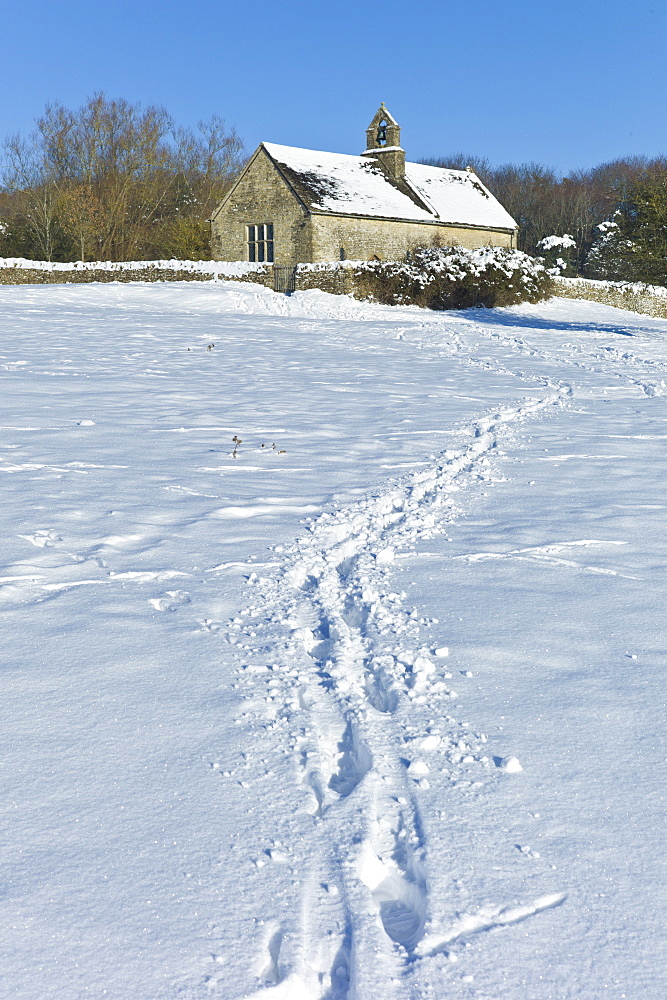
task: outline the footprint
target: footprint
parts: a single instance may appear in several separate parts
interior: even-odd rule
[[[172,612],[177,610],[181,607],[191,603],[191,596],[185,591],[176,590],[174,591],[167,591],[165,595],[161,598],[157,598],[149,599],[149,603],[157,610],[162,611],[168,611]]]
[[[380,915],[385,931],[390,938],[408,950],[412,950],[420,938],[424,922],[424,909],[422,896],[416,885],[408,883],[398,875],[390,875],[374,890],[373,897],[380,910]]]
[[[349,950],[349,946],[344,943],[339,949],[334,958],[328,978],[329,982],[329,988],[322,998],[322,1000],[347,1000],[350,994],[351,974]]]
[[[356,724],[349,719],[338,746],[339,753],[336,773],[330,778],[329,787],[341,797],[345,797],[350,794],[372,767],[373,763],[372,756],[367,746],[360,738]]]
[[[358,877],[370,891],[384,930],[389,938],[410,952],[414,951],[424,934],[428,905],[428,892],[422,866],[417,853],[423,849],[423,840],[420,833],[418,815],[403,799],[403,807],[396,809],[396,800],[385,799],[384,804],[377,803],[374,810],[376,817],[371,826],[372,834],[362,845],[357,864]]]
[[[398,691],[387,686],[379,675],[371,675],[366,682],[366,695],[369,702],[374,709],[379,712],[385,714],[391,714],[395,712],[399,703],[399,695]]]
[[[326,734],[326,728],[321,730],[315,748],[302,751],[299,766],[302,781],[312,794],[313,798],[312,804],[308,810],[314,817],[321,818],[329,805],[350,795],[371,768],[373,763],[371,754],[366,745],[359,737],[355,723],[348,721],[342,733],[337,740]],[[334,795],[330,795],[329,788]]]
[[[344,606],[341,612],[341,617],[348,627],[352,629],[362,629],[369,617],[369,609],[365,603],[357,598],[352,594],[347,594],[345,598]]]
[[[308,809],[311,815],[321,819],[323,815],[325,805],[326,795],[323,776],[319,770],[304,770],[308,761],[304,761],[303,783],[309,787],[314,797],[312,808]]]
[[[283,931],[278,929],[270,938],[268,944],[268,961],[260,976],[267,982],[275,984],[279,984],[283,979],[279,963],[280,954],[283,938]]]
[[[346,582],[352,574],[357,565],[358,555],[356,552],[354,554],[343,558],[336,564],[335,568],[342,583]]]
[[[324,662],[332,656],[337,637],[335,629],[333,629],[327,617],[323,615],[318,625],[311,634],[312,639],[304,643],[307,653],[317,662]]]
[[[51,547],[57,542],[63,540],[55,532],[46,530],[38,530],[30,535],[19,535],[18,537],[22,538],[30,542],[37,547]]]
[[[359,877],[369,890],[378,909],[381,921],[386,934],[395,942],[410,951],[414,950],[422,935],[426,916],[426,892],[424,884],[409,878],[394,860],[388,861],[379,859],[370,841],[365,841],[358,865]]]
[[[396,662],[392,656],[374,657],[366,664],[367,670],[367,675],[365,683],[366,696],[369,702],[376,711],[386,714],[394,713],[399,705],[400,696],[395,675]]]
[[[667,385],[664,380],[662,380],[655,382],[650,382],[642,384],[640,383],[643,390],[646,396],[650,397],[667,395]]]

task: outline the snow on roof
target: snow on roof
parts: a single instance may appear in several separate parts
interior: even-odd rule
[[[415,163],[406,163],[406,175],[409,182],[434,208],[443,222],[457,223],[498,228],[516,228],[515,221],[472,171],[447,169]]]
[[[386,180],[386,176],[379,165],[371,159],[358,156],[308,150],[263,142],[264,148],[277,163],[300,197],[309,208],[326,212],[368,216],[378,216],[423,221],[433,221],[433,215],[418,205]]]
[[[515,229],[515,222],[472,172],[449,170],[406,162],[406,180],[416,197],[425,203],[420,205],[388,180],[382,169],[372,157],[351,155],[309,150],[263,142],[263,147],[276,163],[307,207],[317,211],[339,214],[403,219],[407,221],[435,222],[497,228]]]

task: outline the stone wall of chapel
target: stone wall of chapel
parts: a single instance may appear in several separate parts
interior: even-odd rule
[[[382,260],[402,260],[407,252],[419,246],[440,245],[461,245],[472,249],[487,245],[509,247],[517,245],[513,233],[481,229],[472,229],[434,224],[334,216],[312,215],[309,223],[312,234],[312,263],[340,260],[341,248],[348,260],[369,260],[376,257]]]
[[[246,226],[272,222],[274,228],[274,242],[275,264],[280,265],[292,265],[298,262],[308,262],[312,261],[311,232],[306,213],[276,170],[266,153],[260,151],[252,164],[240,178],[230,196],[212,219],[211,246],[213,260],[230,261],[248,260]]]
[[[517,244],[513,233],[442,225],[438,223],[422,223],[313,214],[308,215],[275,168],[266,153],[261,150],[247,171],[242,175],[230,196],[212,219],[211,245],[213,260],[232,261],[247,260],[247,226],[262,223],[273,223],[275,263],[281,265],[339,260],[342,248],[347,259],[364,259],[401,260],[413,247],[428,245],[461,245],[471,248],[487,245],[512,247]]]

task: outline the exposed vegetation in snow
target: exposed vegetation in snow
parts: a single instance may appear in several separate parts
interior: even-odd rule
[[[413,250],[405,262],[369,262],[358,267],[358,292],[360,297],[368,297],[383,304],[402,305],[413,304],[437,310],[513,305],[523,301],[536,302],[551,295],[551,279],[543,262],[518,251],[497,247],[470,249],[462,247],[425,248]]]

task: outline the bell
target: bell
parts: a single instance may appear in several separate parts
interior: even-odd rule
[[[380,124],[378,128],[376,139],[379,144],[387,142],[387,128],[386,124]]]

